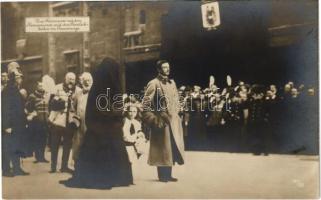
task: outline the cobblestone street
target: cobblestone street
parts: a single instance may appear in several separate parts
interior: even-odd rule
[[[289,198],[317,198],[319,185],[318,179],[319,175],[318,156],[271,155],[267,156],[254,156],[251,154],[221,153],[209,152],[186,152],[186,159],[187,163],[183,166],[178,166],[174,167],[173,175],[180,180],[175,183],[162,183],[157,181],[157,177],[156,168],[146,165],[146,158],[142,158],[134,167],[135,185],[130,187],[114,188],[110,190],[96,190],[67,188],[59,183],[59,181],[68,179],[71,175],[63,173],[49,174],[50,164],[33,164],[33,157],[23,161],[23,168],[32,174],[30,176],[9,178],[3,178],[3,198],[111,198]],[[46,157],[51,158],[48,152]]]

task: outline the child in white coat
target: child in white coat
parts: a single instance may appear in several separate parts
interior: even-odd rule
[[[129,159],[131,163],[135,162],[140,156],[140,155],[144,153],[144,147],[147,141],[146,141],[144,133],[142,132],[142,128],[141,124],[136,118],[138,113],[138,109],[136,105],[134,104],[130,104],[125,107],[125,111],[124,114],[125,116],[123,128],[123,138],[126,144],[126,148],[128,153]]]

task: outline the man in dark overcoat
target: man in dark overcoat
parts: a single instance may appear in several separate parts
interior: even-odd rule
[[[249,104],[249,115],[247,121],[248,121],[248,125],[247,129],[252,140],[252,150],[254,154],[255,155],[259,155],[264,152],[264,155],[268,155],[267,142],[268,137],[269,133],[267,129],[267,123],[268,119],[267,112],[267,107],[266,103],[263,98],[264,98],[264,87],[260,85],[253,85],[251,90],[252,92],[251,98]]]
[[[9,78],[7,86],[3,89],[1,95],[2,99],[1,103],[2,109],[1,116],[2,114],[2,168],[3,176],[11,177],[13,176],[30,175],[22,169],[20,165],[20,158],[25,156],[25,150],[23,144],[26,141],[23,141],[24,135],[26,132],[26,116],[24,110],[24,103],[23,98],[20,92],[20,82],[22,74],[20,71],[20,67],[18,63],[14,62],[8,64],[8,76]],[[11,169],[10,163],[13,167]]]

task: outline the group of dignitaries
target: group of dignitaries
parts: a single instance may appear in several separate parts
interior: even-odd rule
[[[218,139],[217,135],[229,135],[256,155],[269,154],[269,139],[275,135],[271,142],[285,148],[286,153],[297,153],[318,145],[317,130],[317,106],[314,87],[297,86],[291,81],[282,88],[272,85],[267,87],[259,84],[247,84],[241,81],[234,85],[231,77],[227,76],[225,88],[217,88],[214,77],[210,76],[209,85],[204,91],[198,85],[191,88],[183,86],[178,89],[173,79],[169,78],[171,65],[165,60],[159,60],[156,64],[157,76],[146,85],[142,100],[123,96],[121,109],[107,107],[114,104],[114,98],[97,103],[98,99],[109,89],[111,98],[121,94],[119,64],[111,58],[104,58],[100,65],[94,68],[92,73],[84,72],[78,79],[73,72],[68,72],[65,76],[64,82],[56,85],[53,79],[47,75],[37,82],[36,89],[29,96],[22,86],[23,75],[17,62],[8,63],[7,72],[2,72],[1,82],[2,92],[2,174],[9,177],[29,174],[20,167],[20,158],[35,156],[35,163],[48,163],[44,155],[47,143],[51,152],[50,173],[57,172],[57,160],[59,148],[62,143],[62,158],[60,172],[73,174],[72,178],[60,182],[68,187],[97,188],[109,189],[116,186],[128,186],[133,184],[132,163],[147,151],[145,146],[149,146],[148,155],[148,164],[157,167],[158,177],[161,182],[178,181],[172,175],[172,165],[185,163],[184,155],[185,143],[187,148],[210,147],[212,142]],[[74,162],[74,171],[68,165],[71,149]],[[105,110],[98,108],[102,107],[109,108]]]
[[[23,75],[19,63],[13,62],[8,64],[6,72],[2,72],[1,82],[2,90],[2,169],[3,176],[9,177],[30,174],[22,169],[20,163],[20,158],[30,157],[34,155],[35,159],[34,163],[50,163],[45,157],[46,146],[51,152],[51,173],[56,172],[58,152],[61,142],[63,147],[63,152],[60,172],[73,172],[68,166],[69,155],[73,147],[73,159],[76,159],[83,135],[85,131],[85,112],[88,93],[93,82],[91,74],[86,72],[79,77],[80,82],[78,87],[76,83],[76,76],[73,72],[66,73],[64,82],[56,85],[53,79],[47,75],[43,76],[42,79],[37,81],[35,90],[28,95],[26,90],[22,88]]]
[[[69,72],[65,75],[64,82],[56,85],[53,79],[47,75],[37,82],[36,88],[29,96],[22,86],[23,75],[19,63],[13,62],[8,64],[6,72],[2,72],[2,158],[3,162],[1,175],[9,177],[25,175],[30,175],[20,167],[20,158],[35,156],[35,163],[50,163],[45,157],[47,143],[51,154],[51,166],[50,173],[56,173],[58,152],[62,143],[62,158],[60,172],[73,174],[70,179],[59,181],[66,186],[71,187],[108,189],[113,187],[128,186],[134,184],[132,169],[132,163],[149,149],[148,158],[148,164],[157,167],[159,182],[174,182],[178,180],[172,176],[172,167],[175,163],[184,165],[184,149],[183,130],[178,107],[173,106],[179,102],[178,91],[174,80],[169,79],[170,65],[166,60],[159,60],[156,65],[157,73],[154,79],[149,82],[146,89],[142,104],[148,105],[146,110],[141,110],[140,103],[121,94],[119,64],[111,58],[104,58],[100,65],[94,68],[92,73],[84,72],[79,78],[78,82],[75,73]],[[106,111],[99,108],[112,105],[117,95],[122,95],[122,101],[123,108],[119,109],[112,107]],[[163,110],[156,110],[158,96],[156,90],[162,90],[162,96],[169,96],[169,101],[162,102]],[[97,100],[102,94],[106,94],[106,90],[110,91],[111,100],[104,100],[97,104]],[[69,168],[68,163],[71,150],[74,165],[74,169]],[[148,137],[145,130],[149,130]]]

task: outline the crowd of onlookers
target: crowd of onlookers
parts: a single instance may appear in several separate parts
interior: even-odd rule
[[[218,135],[228,135],[237,142],[240,148],[235,151],[243,151],[242,147],[247,147],[246,151],[252,152],[256,154],[269,154],[270,145],[285,146],[286,153],[298,153],[318,144],[317,131],[317,105],[315,88],[289,82],[280,88],[275,85],[265,86],[257,84],[250,84],[240,81],[236,84],[232,84],[232,78],[228,76],[225,88],[219,88],[215,83],[215,79],[211,75],[208,88],[202,89],[198,86],[188,87],[183,85],[178,89],[181,102],[181,110],[180,115],[182,120],[187,149],[193,149],[210,148],[214,146]],[[50,162],[51,164],[50,173],[56,173],[59,147],[62,143],[63,148],[62,159],[60,171],[69,173],[73,171],[68,167],[69,156],[72,151],[72,160],[77,160],[79,152],[86,130],[85,115],[88,93],[93,83],[93,79],[90,73],[85,72],[78,77],[79,81],[73,72],[66,73],[64,82],[56,85],[54,79],[47,75],[43,76],[37,83],[36,89],[28,94],[22,87],[23,74],[18,63],[13,62],[8,65],[7,71],[1,73],[2,107],[2,170],[4,176],[29,175],[20,167],[20,158],[34,156],[36,163],[50,163],[45,156],[46,147],[49,147],[51,154]],[[140,101],[124,95],[125,102],[123,136],[129,156],[131,163],[145,152],[146,148],[149,130],[139,119],[139,113],[141,108]]]
[[[187,147],[192,149],[201,147],[207,143],[216,142],[220,135],[230,136],[230,141],[234,140],[237,147],[234,151],[248,151],[258,154],[262,153],[267,154],[273,149],[285,153],[297,153],[301,151],[315,152],[318,147],[317,115],[317,101],[314,87],[307,87],[302,84],[297,85],[290,81],[283,86],[279,87],[273,84],[268,86],[257,84],[248,84],[240,81],[236,84],[232,84],[231,76],[227,76],[227,82],[226,87],[220,88],[214,84],[214,76],[211,76],[209,86],[202,90],[199,86],[189,87],[182,86],[179,91],[183,97],[183,101],[182,116],[187,138]]]
[[[257,154],[273,152],[284,153],[297,153],[302,152],[316,154],[318,150],[317,109],[317,100],[315,88],[312,86],[307,86],[290,81],[283,86],[254,84],[249,84],[239,80],[236,84],[232,84],[232,78],[227,76],[226,87],[218,87],[215,83],[215,78],[211,75],[209,81],[209,86],[203,89],[199,86],[180,86],[179,93],[181,104],[181,115],[187,149],[194,150],[204,149],[205,150],[225,150],[238,152],[243,151]],[[219,144],[225,136],[227,139],[224,144]],[[225,145],[225,148],[219,148],[220,145]],[[229,149],[228,145],[235,145]]]

